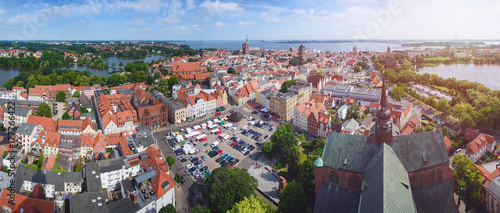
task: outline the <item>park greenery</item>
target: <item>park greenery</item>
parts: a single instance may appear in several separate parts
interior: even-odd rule
[[[66,99],[66,93],[63,91],[61,91],[57,93],[56,96],[56,101],[60,102],[64,102]]]
[[[47,85],[66,84],[70,84],[76,86],[87,86],[97,84],[104,84],[107,82],[107,78],[103,76],[101,78],[97,75],[91,76],[90,71],[86,70],[82,72],[63,69],[57,70],[53,70],[49,68],[44,68],[46,69],[36,71],[28,72],[22,72],[17,76],[13,78],[7,80],[2,86],[10,89],[14,86],[21,86],[29,89],[35,87],[35,85]]]
[[[67,120],[71,119],[71,118],[68,112],[64,112],[62,116],[62,120]]]
[[[295,181],[301,185],[302,189],[306,195],[307,199],[305,200],[310,207],[314,206],[315,190],[315,169],[314,162],[322,155],[325,144],[325,138],[321,139],[316,138],[309,142],[305,142],[302,150],[298,143],[297,137],[293,133],[294,129],[292,124],[287,124],[283,125],[279,125],[271,137],[271,141],[263,143],[262,154],[267,157],[275,157],[279,160],[274,167],[278,169],[287,163],[288,167],[282,171],[280,171],[280,175],[284,176],[288,182]],[[287,202],[286,201],[280,201],[280,206],[282,202]]]
[[[145,58],[148,53],[147,51],[141,50],[131,49],[128,51],[124,51],[118,52],[116,53],[116,57],[126,59],[141,59]]]
[[[238,203],[244,200],[244,198],[254,195],[254,190],[258,185],[257,180],[248,173],[247,170],[234,167],[231,168],[218,168],[211,172],[213,173],[206,179],[205,185],[206,184],[204,195],[210,207],[211,211],[216,213],[218,212],[223,213],[231,209]]]
[[[442,112],[450,115],[458,119],[460,128],[464,130],[467,128],[493,128],[500,129],[500,90],[493,90],[481,84],[464,80],[458,80],[454,77],[445,79],[435,74],[424,73],[420,74],[414,71],[412,66],[421,62],[420,56],[412,59],[405,55],[396,55],[385,57],[397,61],[400,65],[393,68],[385,68],[383,64],[385,58],[371,57],[376,68],[383,73],[383,75],[389,82],[397,85],[391,92],[391,96],[395,99],[400,99],[406,97],[402,90],[408,95]],[[431,87],[447,94],[452,97],[451,100],[436,100],[434,96],[426,97],[407,86],[409,84],[419,84]],[[491,56],[493,62],[499,60],[497,56]]]
[[[455,155],[453,159],[453,163],[455,164],[454,173],[454,189],[457,194],[459,199],[458,204],[459,207],[461,201],[464,201],[466,205],[466,213],[474,206],[480,195],[480,191],[482,183],[481,178],[481,172],[476,168],[474,164],[467,156],[463,155]]]

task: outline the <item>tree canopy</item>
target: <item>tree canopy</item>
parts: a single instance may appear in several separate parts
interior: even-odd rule
[[[166,159],[167,162],[169,167],[171,167],[175,162],[175,158],[174,158],[171,156],[167,156]]]
[[[300,158],[299,160],[300,154],[299,147],[294,145],[290,152],[288,159],[288,180],[298,180],[299,174],[299,170]]]
[[[271,213],[275,212],[268,203],[263,200],[255,195],[250,195],[252,196],[246,197],[241,201],[235,204],[233,208],[230,210],[226,212],[228,213]]]
[[[466,204],[466,212],[468,212],[474,205],[477,201],[480,195],[481,183],[481,174],[479,170],[475,167],[473,162],[465,155],[456,155],[452,158],[455,165],[454,172],[454,183],[455,192],[458,192],[459,200],[458,206],[460,204],[460,200],[463,200]]]
[[[175,213],[177,212],[174,206],[171,203],[169,204],[168,205],[161,208],[159,212],[160,213]]]
[[[237,203],[245,199],[244,198],[254,194],[253,190],[258,186],[258,182],[254,177],[250,176],[247,170],[234,167],[230,168],[218,168],[211,172],[213,173],[206,179],[205,185],[206,183],[204,194],[213,212],[218,212],[223,213],[232,208]]]
[[[286,161],[288,158],[292,148],[298,145],[298,140],[294,134],[293,133],[293,125],[291,124],[286,124],[284,125],[279,125],[276,130],[271,137],[271,142],[274,144],[272,153],[279,153],[280,157],[284,160]]]
[[[45,117],[52,118],[52,111],[50,107],[47,103],[41,103],[38,107],[37,109],[36,116],[41,116]]]
[[[280,90],[280,92],[285,93],[287,93],[289,87],[293,86],[297,80],[293,79],[295,80],[288,80],[282,83]]]
[[[72,96],[77,98],[81,96],[80,92],[78,90],[76,91],[72,94]]]
[[[56,101],[60,102],[64,102],[66,99],[66,93],[63,91],[61,91],[57,93],[56,96]]]
[[[301,213],[305,212],[307,198],[302,186],[298,183],[294,181],[290,182],[292,183],[287,184],[287,185],[279,194],[280,201],[278,207],[278,212],[289,213]]]
[[[71,118],[68,112],[64,112],[62,116],[63,121],[64,120],[67,120]]]
[[[227,72],[230,73],[234,73],[235,75],[236,71],[233,67],[230,67]]]

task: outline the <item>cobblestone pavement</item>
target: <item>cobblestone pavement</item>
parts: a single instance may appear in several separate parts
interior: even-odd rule
[[[269,159],[268,161],[265,157],[261,157],[257,162],[260,166],[259,167],[254,164],[248,170],[249,174],[256,178],[257,179],[259,184],[258,188],[277,202],[279,202],[278,194],[278,190],[279,184],[278,177],[275,175],[270,171],[268,170],[272,170],[271,165],[273,164]],[[268,169],[265,168],[267,167]]]

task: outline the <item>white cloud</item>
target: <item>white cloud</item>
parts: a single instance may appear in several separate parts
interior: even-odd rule
[[[84,20],[80,20],[80,23],[85,24],[86,24],[86,21]]]
[[[144,21],[146,21],[142,18],[137,18],[129,22],[126,22],[127,25],[144,25]]]
[[[219,27],[223,27],[227,25],[226,23],[223,23],[219,21],[218,20],[215,24],[215,26]]]
[[[186,0],[186,10],[190,10],[195,8],[196,6],[194,2],[194,0]]]
[[[199,20],[199,21],[203,23],[206,23],[211,21],[212,20],[208,17],[204,17]]]
[[[225,12],[233,12],[243,10],[237,3],[231,3],[233,2],[224,3],[219,1],[221,0],[217,0],[214,2],[207,0],[208,1],[204,1],[200,6],[200,7],[205,9],[209,11],[212,14],[219,14],[219,15]]]
[[[254,22],[252,21],[239,21],[238,24],[240,26],[250,26],[254,24]]]
[[[177,23],[181,21],[180,15],[176,14],[177,13],[173,13],[168,16],[163,18],[159,17],[157,18],[156,22],[157,24],[172,23]]]
[[[151,30],[153,29],[149,27],[145,27],[140,29],[134,28],[128,29],[125,31],[130,32],[146,32]]]

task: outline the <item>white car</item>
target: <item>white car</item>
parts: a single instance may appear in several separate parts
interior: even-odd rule
[[[241,153],[245,153],[248,149],[249,148],[244,148],[241,152]]]
[[[188,164],[186,167],[188,170],[194,166],[193,164]]]
[[[173,148],[174,151],[180,149],[180,146],[178,145]]]

